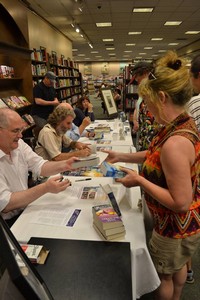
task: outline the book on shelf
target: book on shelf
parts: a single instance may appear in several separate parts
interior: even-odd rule
[[[12,101],[10,97],[4,97],[2,98],[1,98],[9,108],[13,109],[17,109],[18,108],[16,103]]]
[[[94,224],[100,229],[105,230],[109,229],[123,226],[123,222],[121,217],[117,215],[116,211],[113,208],[110,204],[103,204],[101,205],[96,205],[92,207],[93,219]]]
[[[2,108],[7,107],[8,109],[8,105],[0,98],[0,108]]]
[[[24,106],[28,106],[31,105],[30,101],[24,96],[18,96],[18,97],[24,105]]]
[[[23,115],[22,116],[22,117],[26,123],[30,126],[35,125],[35,121],[34,120],[30,114],[25,114]]]
[[[93,223],[93,226],[102,239],[107,240],[111,240],[109,241],[113,240],[122,239],[125,237],[125,231],[109,235],[105,235],[105,233],[96,226],[97,225]]]

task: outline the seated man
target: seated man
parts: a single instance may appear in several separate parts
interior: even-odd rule
[[[35,150],[36,153],[41,156],[45,159],[58,161],[67,159],[74,156],[79,157],[85,157],[91,154],[91,151],[87,144],[82,143],[69,139],[65,134],[67,130],[71,129],[73,120],[75,116],[74,111],[64,108],[66,107],[59,106],[51,113],[47,121],[48,122],[39,133],[38,140]],[[69,147],[75,151],[67,153],[62,151],[62,147],[68,148]]]
[[[0,189],[0,211],[3,218],[8,222],[9,226],[13,224],[17,217],[25,207],[46,193],[58,193],[65,190],[70,184],[70,182],[66,180],[60,182],[61,177],[60,175],[53,177],[41,184],[28,189],[28,172],[31,170],[35,177],[53,175],[72,169],[71,163],[78,159],[74,158],[64,162],[50,162],[45,160],[39,156],[21,139],[24,126],[24,122],[18,113],[8,108],[0,108]]]
[[[66,136],[72,139],[73,140],[77,140],[81,137],[88,137],[88,138],[96,136],[94,132],[89,132],[86,130],[85,129],[87,126],[91,124],[91,121],[89,117],[85,117],[82,122],[80,126],[79,127],[72,123],[72,128],[68,130],[67,129]],[[71,110],[73,111],[73,107],[68,103],[63,102],[63,103],[60,104],[59,107],[61,106]]]

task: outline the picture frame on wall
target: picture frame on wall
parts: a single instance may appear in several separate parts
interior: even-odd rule
[[[103,102],[104,100],[105,107],[107,111],[108,116],[111,118],[116,118],[118,116],[118,112],[112,92],[110,88],[102,88],[101,90],[102,96]]]

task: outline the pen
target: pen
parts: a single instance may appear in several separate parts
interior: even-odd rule
[[[84,178],[86,179],[81,179],[75,180],[75,182],[84,181],[91,180],[91,178]]]

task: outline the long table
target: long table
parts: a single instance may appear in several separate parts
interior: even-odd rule
[[[134,300],[141,297],[141,296],[154,290],[159,286],[160,282],[159,278],[153,264],[147,248],[143,215],[137,204],[141,196],[140,187],[135,187],[127,189],[120,184],[115,182],[113,178],[97,177],[93,177],[88,181],[75,181],[85,177],[67,176],[72,182],[72,187],[68,188],[64,191],[58,194],[47,194],[41,197],[28,206],[14,224],[11,229],[18,241],[23,242],[28,242],[31,237],[46,237],[66,239],[91,240],[102,240],[93,227],[92,205],[104,203],[102,199],[80,199],[80,192],[83,187],[92,187],[99,186],[99,183],[103,184],[110,184],[122,212],[122,218],[125,226],[126,232],[125,238],[119,241],[127,241],[131,243],[132,265],[132,287]],[[50,225],[43,222],[39,221],[40,212],[44,216],[43,212],[46,212],[47,208],[51,209],[50,213],[53,217],[52,212],[58,213],[57,209],[59,208],[60,212],[66,211],[73,212],[77,209],[80,213],[73,226],[65,226],[55,223]],[[130,141],[129,145],[124,145],[124,143],[117,145],[112,144],[112,149],[116,151],[122,151],[126,152],[135,151]],[[132,165],[132,169],[137,169],[137,165]]]

